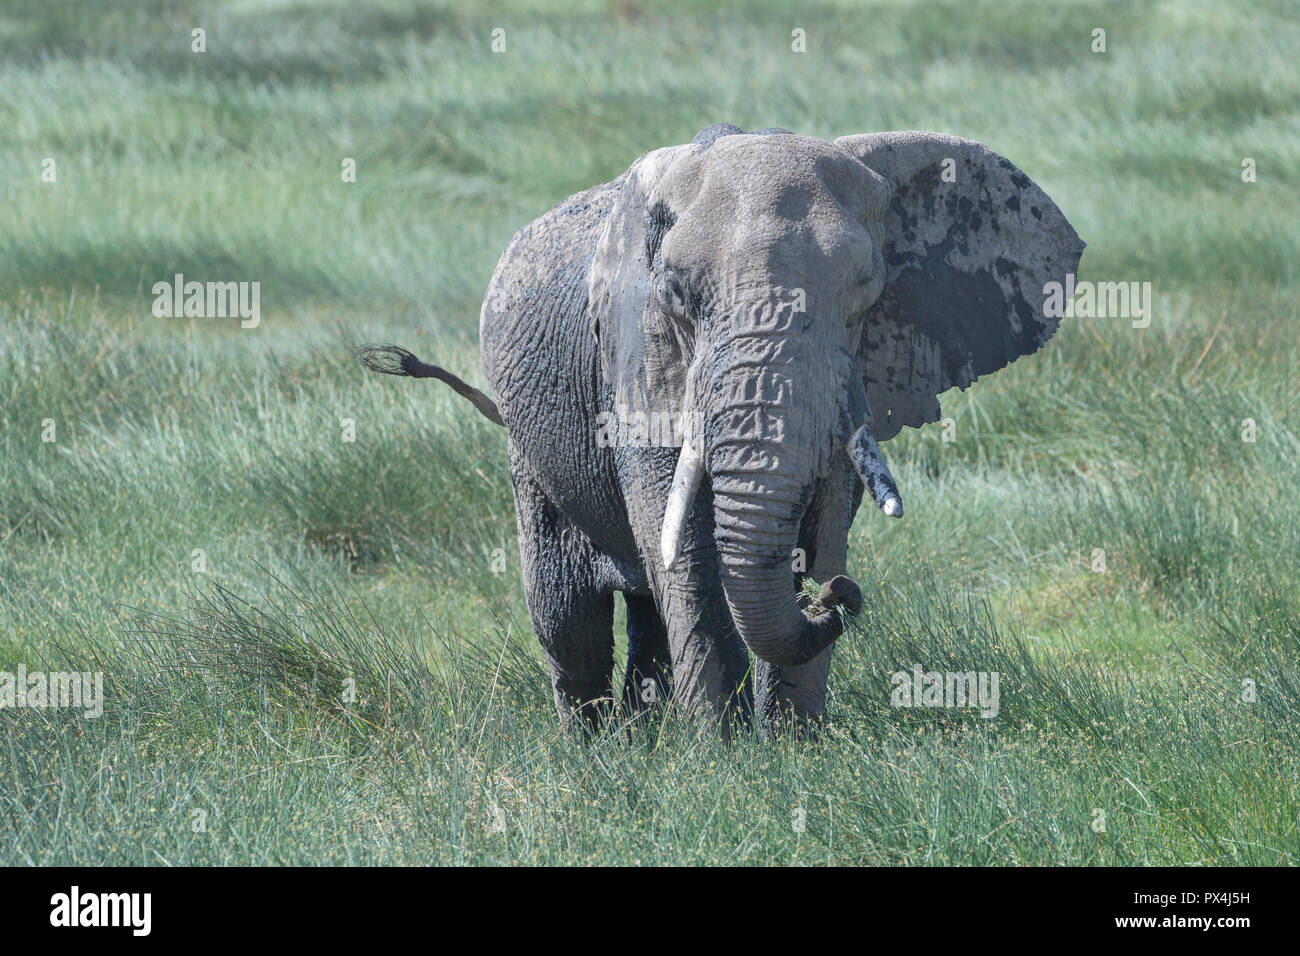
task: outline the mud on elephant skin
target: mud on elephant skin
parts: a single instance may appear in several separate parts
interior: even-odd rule
[[[939,395],[1040,349],[1060,321],[1044,313],[1044,286],[1076,271],[1084,244],[1048,196],[1012,163],[979,143],[933,132],[893,132],[844,136],[832,142],[773,129],[751,134],[715,124],[687,143],[643,154],[620,178],[571,197],[515,234],[496,268],[481,313],[480,346],[494,401],[450,373],[391,346],[358,350],[375,371],[441,378],[507,431],[525,589],[532,622],[550,668],[558,713],[598,723],[616,701],[613,679],[613,593],[625,594],[630,650],[620,700],[629,714],[672,695],[687,710],[726,718],[757,713],[766,727],[814,721],[824,712],[831,651],[862,595],[846,574],[848,533],[864,492],[886,516],[902,515],[902,497],[878,446],[903,428],[939,420]],[[811,604],[799,597],[805,575],[822,584],[821,598]],[[793,571],[796,547],[806,558],[806,571]]]

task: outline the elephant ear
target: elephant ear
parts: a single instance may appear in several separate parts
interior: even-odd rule
[[[840,137],[834,143],[881,176],[893,190],[884,213],[882,244],[886,280],[880,297],[867,313],[858,355],[872,414],[871,432],[879,442],[895,436],[904,424],[915,427],[940,419],[939,394],[954,386],[964,389],[976,379],[1039,349],[1056,331],[1060,318],[1045,311],[1048,283],[1064,283],[1067,273],[1075,273],[1085,244],[1050,198],[1012,163],[978,142],[928,132],[888,132]]]
[[[588,308],[592,332],[598,341],[603,379],[611,387],[619,416],[630,413],[664,413],[673,416],[666,421],[680,422],[686,385],[686,365],[679,333],[652,303],[652,271],[663,237],[676,221],[667,205],[650,201],[654,186],[667,168],[691,146],[659,148],[641,157],[622,178],[588,269]]]

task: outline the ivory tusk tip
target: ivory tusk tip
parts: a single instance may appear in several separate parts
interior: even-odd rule
[[[670,537],[666,534],[661,541],[661,557],[664,570],[670,570],[676,563],[680,555],[680,539],[676,537]]]
[[[891,517],[901,517],[903,513],[903,508],[901,500],[898,497],[890,496],[881,504],[880,508],[885,515]]]

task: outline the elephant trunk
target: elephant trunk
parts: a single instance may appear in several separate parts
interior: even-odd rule
[[[834,359],[814,354],[801,364],[788,354],[797,349],[786,337],[755,333],[744,343],[744,360],[720,373],[715,391],[723,400],[712,414],[708,438],[699,434],[682,446],[661,532],[661,556],[665,567],[672,567],[680,553],[683,531],[695,493],[707,469],[713,493],[715,538],[725,599],[738,633],[755,656],[777,666],[796,666],[812,660],[843,634],[840,606],[855,614],[862,608],[860,590],[842,574],[824,583],[816,606],[805,611],[796,592],[792,557],[816,477],[828,467],[828,453],[838,442],[848,453],[885,514],[902,513],[897,489],[866,427],[857,427],[866,413],[866,397],[852,364],[840,371],[846,387],[858,389],[851,408],[841,407],[840,390],[823,382],[794,381],[787,373],[764,366],[782,356],[785,365],[835,369]]]
[[[855,614],[862,606],[857,586],[846,577],[837,577],[823,587],[820,602],[824,609],[813,615],[801,609],[795,590],[791,556],[796,544],[807,490],[798,482],[772,475],[722,473],[713,475],[716,538],[720,557],[723,591],[738,633],[755,656],[777,666],[795,666],[813,659],[842,634],[843,624],[836,607],[841,604]]]

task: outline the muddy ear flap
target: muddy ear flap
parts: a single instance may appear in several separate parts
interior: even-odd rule
[[[834,143],[881,176],[893,191],[883,212],[884,290],[867,315],[858,355],[872,416],[871,431],[880,442],[894,436],[905,425],[916,427],[940,418],[939,395],[951,387],[967,388],[974,380],[1040,348],[1055,333],[1060,321],[1059,310],[1049,305],[1049,283],[1065,283],[1067,274],[1075,274],[1085,245],[1050,197],[1008,160],[978,142],[936,133],[907,131],[845,136]]]
[[[592,332],[599,345],[601,374],[612,389],[617,407],[610,412],[680,415],[687,372],[676,341],[652,298],[652,276],[660,242],[675,220],[665,204],[652,201],[653,188],[669,165],[691,146],[677,146],[657,150],[642,156],[612,188],[618,189],[588,269],[588,313]]]

